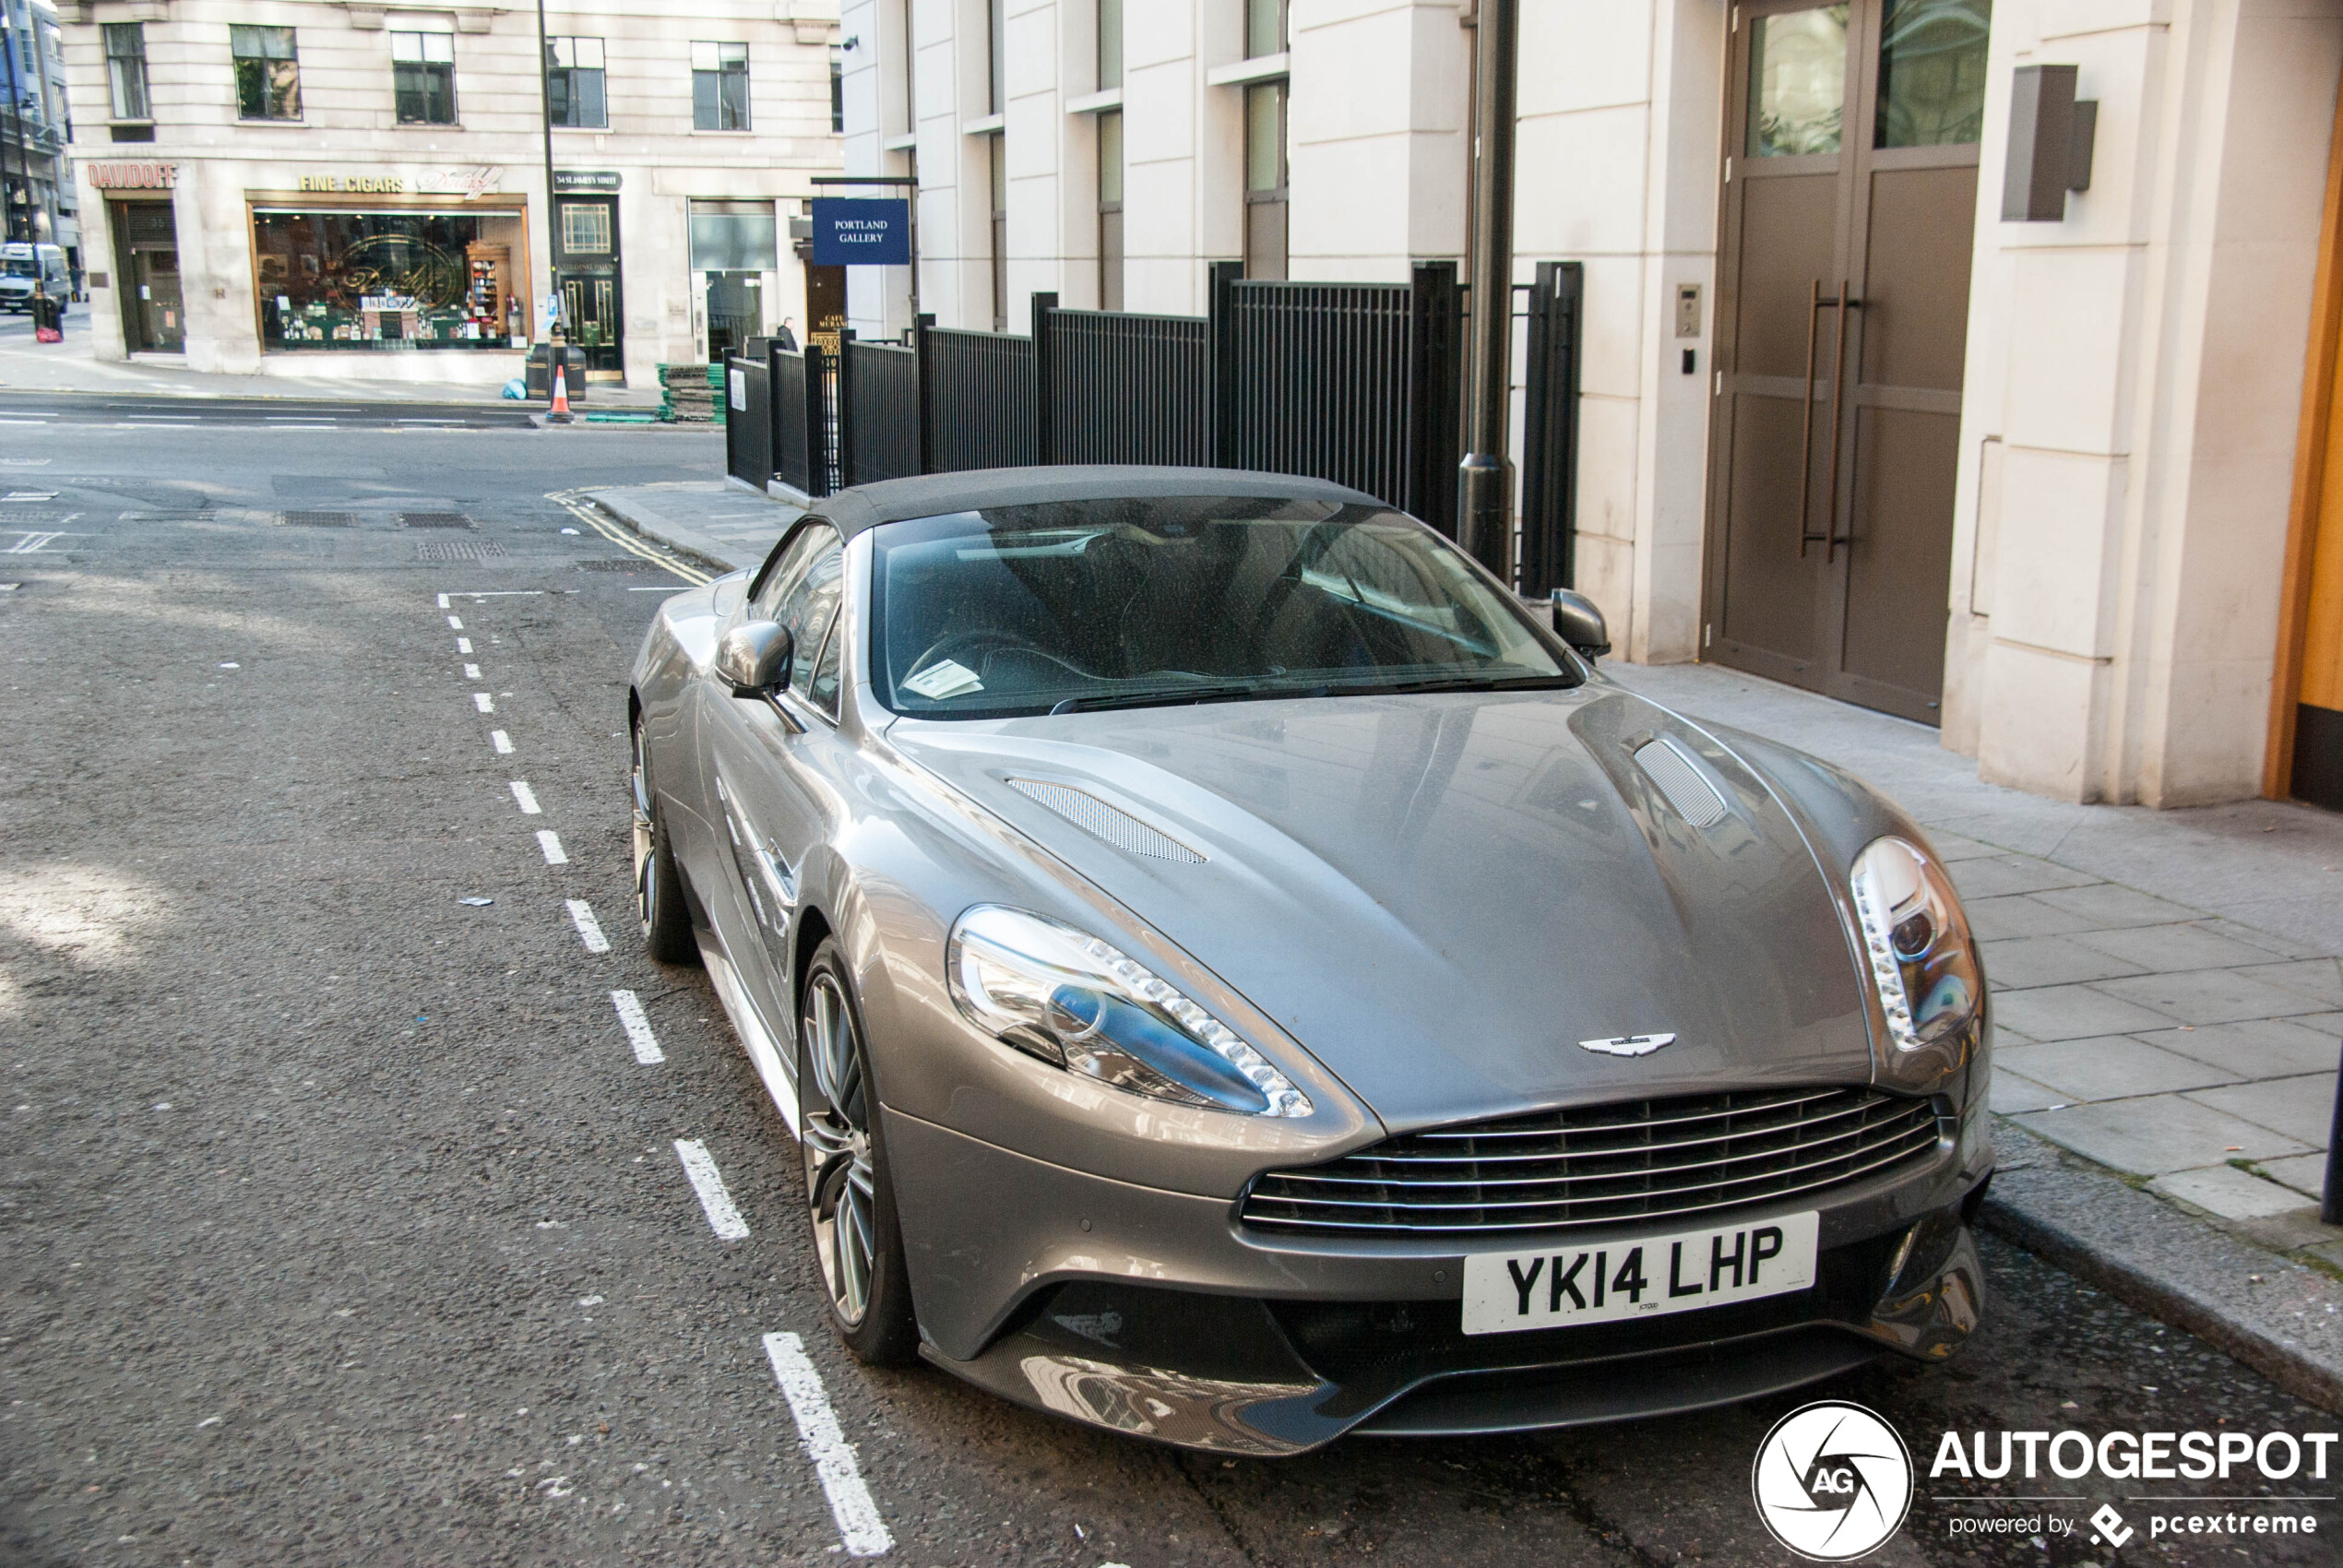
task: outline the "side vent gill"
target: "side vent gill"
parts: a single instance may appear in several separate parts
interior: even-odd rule
[[[1129,853],[1180,863],[1201,863],[1207,858],[1124,812],[1084,791],[1061,784],[1011,777],[1006,784],[1103,842]]]
[[[1707,829],[1727,815],[1728,805],[1716,789],[1672,742],[1657,738],[1635,751],[1632,756],[1674,809],[1695,828]]]

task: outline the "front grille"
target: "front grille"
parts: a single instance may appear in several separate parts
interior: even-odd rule
[[[1864,1086],[1742,1092],[1640,1100],[1529,1114],[1403,1134],[1322,1165],[1265,1173],[1255,1181],[1241,1206],[1243,1222],[1258,1230],[1320,1236],[1481,1236],[1695,1217],[1811,1193],[1923,1160],[1939,1141],[1938,1114],[1932,1102],[1886,1096]]]

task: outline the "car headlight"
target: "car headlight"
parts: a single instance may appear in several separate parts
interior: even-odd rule
[[[1277,1117],[1307,1117],[1313,1109],[1306,1096],[1252,1047],[1197,1004],[1112,945],[1052,919],[996,906],[979,906],[964,913],[954,927],[947,948],[948,980],[956,1003],[969,1018],[1004,1041],[1051,1063],[1126,1090],[1189,1106]]]
[[[1933,858],[1901,837],[1885,837],[1871,843],[1855,861],[1849,885],[1861,926],[1867,961],[1887,1023],[1892,1044],[1899,1057],[1947,1046],[1949,1058],[1938,1070],[1959,1065],[1967,1055],[1960,1038],[1977,1016],[1984,996],[1983,978],[1966,919],[1948,876]]]

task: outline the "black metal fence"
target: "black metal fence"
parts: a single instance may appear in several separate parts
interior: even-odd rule
[[[1466,296],[1451,263],[1419,264],[1408,284],[1248,282],[1233,262],[1212,265],[1207,316],[1191,317],[1058,309],[1054,294],[1034,295],[1031,336],[939,328],[922,317],[906,345],[842,342],[842,354],[770,352],[764,393],[768,430],[770,474],[810,497],[886,478],[992,467],[1100,462],[1211,465],[1308,475],[1345,483],[1409,511],[1453,536],[1462,426]],[[1525,592],[1568,585],[1577,446],[1576,403],[1582,290],[1577,264],[1540,263],[1531,297],[1523,510]],[[754,483],[755,442],[727,442],[731,470]]]
[[[1036,439],[1036,388],[1034,342],[1030,338],[936,327],[922,322],[913,335],[918,358],[920,432],[923,472],[1033,465],[1041,461]]]
[[[838,402],[843,413],[843,479],[847,486],[916,475],[921,471],[918,356],[910,347],[845,340],[840,364]]]

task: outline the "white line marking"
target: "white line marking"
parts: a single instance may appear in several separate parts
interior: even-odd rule
[[[482,714],[492,714],[495,711],[492,695],[484,692],[473,694],[477,711]]]
[[[529,784],[525,781],[515,780],[511,782],[510,789],[523,814],[541,814],[541,808]]]
[[[659,1064],[666,1060],[657,1041],[636,993],[631,990],[614,990],[610,995],[639,1063]]]
[[[469,655],[474,651],[470,638],[466,636],[458,636],[457,640],[458,651],[462,654]]]
[[[477,663],[467,663],[463,666],[466,678],[471,680],[481,680],[480,668]],[[470,651],[467,648],[462,651]]]
[[[813,1461],[849,1556],[874,1557],[889,1552],[894,1543],[861,1476],[853,1446],[845,1440],[817,1372],[804,1353],[801,1337],[794,1333],[766,1334],[762,1338],[781,1389],[790,1405],[808,1456]]]
[[[450,629],[461,632],[464,628],[463,624],[459,618],[452,614],[446,617]]]
[[[546,862],[550,865],[568,864],[569,859],[562,846],[555,832],[552,830],[539,830],[536,836]]]
[[[59,537],[59,533],[52,532],[28,532],[23,534],[17,544],[1,552],[11,553],[27,553],[42,552],[46,546]]]
[[[521,597],[542,596],[545,590],[453,590],[458,597],[465,597],[476,600],[489,597]]]
[[[588,902],[575,899],[565,901],[567,910],[586,949],[590,953],[599,954],[610,952],[610,944]]]
[[[47,423],[48,420],[44,418],[28,418],[6,417],[0,419],[0,424],[14,425],[42,425]]]
[[[509,754],[515,749],[506,732],[498,730],[492,731],[491,738],[494,751],[500,754]]]
[[[449,596],[443,592],[436,595],[438,608],[444,611],[450,609]]]
[[[703,1143],[696,1140],[675,1140],[675,1149],[713,1230],[721,1240],[737,1241],[748,1237],[751,1231],[728,1194],[717,1166]]]

